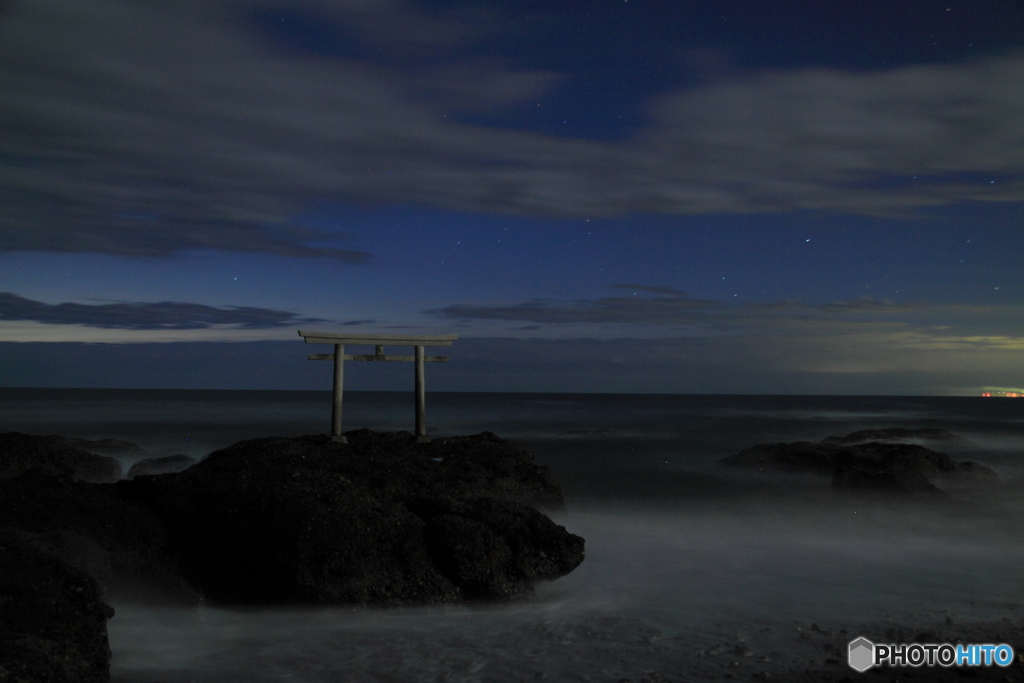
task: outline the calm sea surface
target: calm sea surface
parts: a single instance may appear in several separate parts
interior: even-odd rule
[[[231,610],[121,599],[109,624],[114,681],[480,681],[641,679],[649,670],[684,678],[698,672],[698,650],[759,630],[803,624],[936,623],[947,617],[963,623],[1012,617],[1024,599],[1024,494],[1024,400],[971,398],[495,394],[428,393],[428,431],[435,436],[491,431],[526,444],[562,483],[569,509],[556,520],[587,540],[587,560],[570,576],[540,587],[535,601],[522,605],[399,610],[305,609]],[[329,392],[0,389],[0,429],[135,441],[153,455],[183,453],[198,457],[246,438],[324,433],[330,424]],[[827,478],[737,473],[716,467],[716,460],[756,443],[822,439],[862,428],[937,427],[965,436],[971,444],[949,455],[983,463],[999,472],[1000,484],[984,490],[957,489],[945,504],[861,503],[832,495]],[[413,429],[413,398],[411,393],[348,392],[343,428]]]

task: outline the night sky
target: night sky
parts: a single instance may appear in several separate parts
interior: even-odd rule
[[[427,369],[429,390],[494,391],[980,395],[983,390],[1024,388],[1024,0],[555,1],[300,0],[0,0],[0,386],[303,389],[330,388],[330,365],[304,360],[328,347],[303,345],[296,329],[391,333],[458,333],[449,364]],[[345,372],[350,389],[406,389],[412,381],[409,364],[350,363]]]

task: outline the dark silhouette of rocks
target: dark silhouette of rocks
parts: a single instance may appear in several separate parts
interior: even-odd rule
[[[846,445],[851,445],[870,442],[907,442],[920,441],[940,443],[949,446],[969,446],[970,441],[954,433],[945,430],[933,428],[884,428],[882,429],[870,429],[856,431],[841,437],[831,436],[822,440],[821,444]]]
[[[109,680],[110,653],[105,621],[113,616],[113,610],[103,600],[101,589],[94,578],[63,559],[60,536],[48,539],[18,530],[0,529],[0,680],[30,683],[38,682],[101,683]]]
[[[197,462],[194,458],[181,454],[145,459],[132,464],[125,478],[132,479],[141,475],[155,475],[179,472],[193,465]]]
[[[553,579],[571,572],[583,559],[584,542],[582,538],[570,534],[535,509],[516,503],[483,498],[457,502],[439,500],[420,503],[415,509],[426,521],[424,534],[429,554],[443,575],[454,583],[467,599],[506,600],[529,596],[536,581]]]
[[[834,458],[846,450],[841,447],[810,442],[794,442],[790,443],[758,444],[747,448],[734,455],[725,457],[719,460],[720,465],[761,469],[766,468],[803,471],[832,471],[836,465]]]
[[[945,454],[914,444],[886,443],[871,442],[850,447],[847,453],[840,454],[835,460],[838,466],[856,466],[917,471],[926,476],[947,479],[962,479],[966,478],[987,479],[997,479],[996,473],[989,468],[971,461],[955,461]]]
[[[0,480],[0,681],[107,681],[110,673],[105,621],[113,612],[103,601],[103,589],[126,577],[231,603],[258,604],[297,602],[376,604],[435,604],[476,600],[507,601],[529,597],[536,582],[561,577],[583,562],[585,543],[533,507],[562,508],[561,488],[524,448],[489,433],[417,444],[410,433],[379,434],[363,430],[349,433],[347,446],[322,437],[255,439],[223,449],[183,471],[109,483],[89,483],[80,477],[85,454],[58,438],[8,433],[0,436],[4,478]]]
[[[834,437],[819,443],[801,442],[756,445],[718,461],[722,465],[755,469],[832,474],[832,488],[842,490],[943,494],[933,483],[996,480],[997,474],[989,468],[971,461],[955,462],[949,456],[915,444],[875,442],[860,443],[857,435],[876,431],[870,430],[849,435],[852,445],[838,445]],[[919,430],[902,430],[907,433]],[[877,430],[887,432],[897,430]]]
[[[848,462],[835,468],[832,479],[832,488],[841,491],[868,491],[910,494],[925,494],[941,496],[947,495],[932,483],[924,473],[911,467],[903,466],[893,461],[864,461],[853,459]]]
[[[35,533],[11,527],[0,527],[0,537],[20,543],[25,543],[58,559],[92,578],[103,592],[110,586],[112,571],[109,553],[98,544],[82,534],[66,531],[49,531],[42,533]]]
[[[0,483],[0,526],[43,535],[70,535],[88,540],[92,547],[101,549],[114,573],[161,579],[173,577],[176,572],[174,559],[169,553],[166,534],[159,520],[149,508],[125,498],[121,493],[120,484],[93,484],[76,480],[67,475],[53,476],[43,469],[33,469],[19,476]],[[84,569],[90,561],[87,556],[93,551],[75,550],[75,546],[65,542],[66,549],[63,556],[69,563]],[[74,551],[83,557],[75,561]]]
[[[146,451],[135,443],[116,439],[106,439],[92,440],[54,435],[52,437],[69,446],[92,453],[103,455],[121,455],[134,456],[145,455]]]
[[[216,452],[182,473],[140,478],[119,484],[128,495],[151,506],[167,529],[186,578],[208,598],[235,603],[306,602],[377,604],[432,604],[470,600],[513,600],[529,596],[536,581],[554,579],[571,571],[583,560],[583,539],[567,532],[533,507],[561,508],[562,494],[546,468],[533,464],[531,453],[492,434],[441,439],[419,445],[409,433],[380,434],[362,430],[347,433],[349,444],[336,444],[326,437],[266,438],[242,442]]]
[[[0,480],[12,478],[34,468],[53,475],[69,474],[79,480],[95,483],[112,482],[121,478],[122,469],[119,461],[113,458],[91,453],[68,444],[64,437],[25,434],[16,432],[0,432]]]

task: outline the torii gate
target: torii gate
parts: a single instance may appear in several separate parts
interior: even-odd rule
[[[308,360],[334,360],[334,369],[331,441],[347,443],[347,438],[341,434],[343,383],[343,364],[345,360],[362,361],[386,361],[415,362],[415,405],[416,439],[418,443],[426,443],[431,440],[426,436],[424,362],[448,362],[447,356],[424,356],[424,346],[451,346],[458,337],[454,335],[368,335],[307,332],[299,330],[298,334],[303,337],[306,343],[333,344],[335,348],[334,354],[308,354]],[[384,355],[384,345],[415,346],[415,356]],[[375,345],[375,354],[353,355],[344,353],[346,344]]]

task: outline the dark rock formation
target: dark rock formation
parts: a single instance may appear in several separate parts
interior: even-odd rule
[[[556,508],[562,505],[561,491],[545,467],[536,466],[527,450],[490,434],[442,439],[420,445],[407,433],[379,434],[363,430],[348,433],[349,444],[335,444],[325,437],[269,438],[246,441],[216,452],[184,472],[123,482],[118,486],[133,499],[151,506],[167,528],[187,579],[208,596],[221,601],[255,603],[301,601],[374,604],[431,604],[473,599],[506,600],[529,596],[535,581],[559,578],[583,560],[583,539],[569,533],[529,505]]]
[[[832,480],[832,488],[841,491],[872,491],[911,494],[920,493],[944,496],[944,492],[940,491],[921,471],[889,461],[877,462],[868,462],[854,459],[835,468]]]
[[[788,470],[831,472],[835,467],[835,457],[846,450],[840,447],[809,442],[795,442],[791,443],[759,444],[745,449],[734,455],[720,459],[718,463],[729,466],[764,469],[768,468]]]
[[[113,610],[103,602],[100,588],[92,577],[61,559],[61,539],[54,537],[47,539],[16,530],[0,529],[0,680],[22,683],[101,683],[109,680],[110,653],[105,622],[113,615]]]
[[[536,581],[555,579],[573,570],[583,559],[584,543],[530,505],[556,509],[564,505],[559,487],[522,447],[488,433],[418,444],[410,434],[377,434],[365,431],[349,432],[349,445],[335,444],[325,437],[256,439],[225,448],[185,471],[101,485],[80,480],[111,477],[103,458],[78,450],[61,437],[0,434],[0,681],[97,683],[110,678],[106,620],[114,614],[101,598],[107,584],[125,575],[179,589],[190,583],[213,599],[247,603],[303,601],[373,604],[425,604],[472,600],[512,600],[530,595]],[[189,464],[177,457],[153,460],[150,467]]]
[[[130,479],[142,475],[155,475],[179,472],[184,470],[198,462],[194,458],[181,454],[174,455],[154,458],[149,458],[136,462],[128,471],[126,478]]]
[[[117,455],[136,456],[145,455],[146,451],[135,443],[116,439],[104,439],[92,440],[55,435],[51,437],[66,445],[95,454],[106,455]]]
[[[915,444],[885,443],[871,442],[850,447],[833,459],[837,465],[848,466],[855,464],[862,467],[870,467],[916,471],[926,476],[947,479],[975,478],[980,479],[994,479],[998,477],[993,470],[982,465],[969,461],[958,462],[951,459],[948,455]]]
[[[865,490],[872,489],[891,492],[942,493],[931,481],[994,480],[996,473],[984,466],[970,461],[956,462],[946,455],[915,444],[870,442],[844,446],[824,441],[820,443],[800,442],[756,445],[719,461],[723,465],[737,467],[832,474],[832,487],[841,490]]]
[[[35,533],[12,527],[0,527],[0,534],[3,538],[22,545],[26,544],[57,559],[92,578],[103,592],[109,587],[112,573],[109,552],[87,537],[77,533],[65,531],[50,531],[42,533]]]
[[[831,436],[822,440],[821,444],[844,445],[850,445],[871,442],[897,442],[901,443],[919,441],[940,443],[949,446],[965,446],[971,444],[968,440],[954,433],[945,430],[933,428],[885,428],[875,429],[859,430],[841,437]]]
[[[453,503],[442,500],[413,507],[427,520],[424,535],[429,553],[442,574],[458,586],[468,599],[512,599],[531,594],[534,582],[560,577],[572,571],[583,559],[583,539],[568,533],[535,509],[519,504],[484,498]]]
[[[0,433],[0,480],[12,478],[36,467],[52,475],[69,474],[79,480],[97,483],[117,481],[121,476],[122,468],[118,460],[84,451],[68,444],[63,437],[31,435],[14,432]]]
[[[0,525],[42,535],[60,535],[66,538],[88,539],[91,546],[101,548],[115,572],[163,579],[174,574],[174,563],[167,551],[167,537],[158,519],[147,507],[124,499],[120,494],[120,484],[92,484],[74,480],[69,475],[51,476],[43,469],[33,469],[19,476],[0,483]],[[64,540],[65,551],[57,554],[73,565],[88,571],[90,549],[76,547],[72,542]]]

